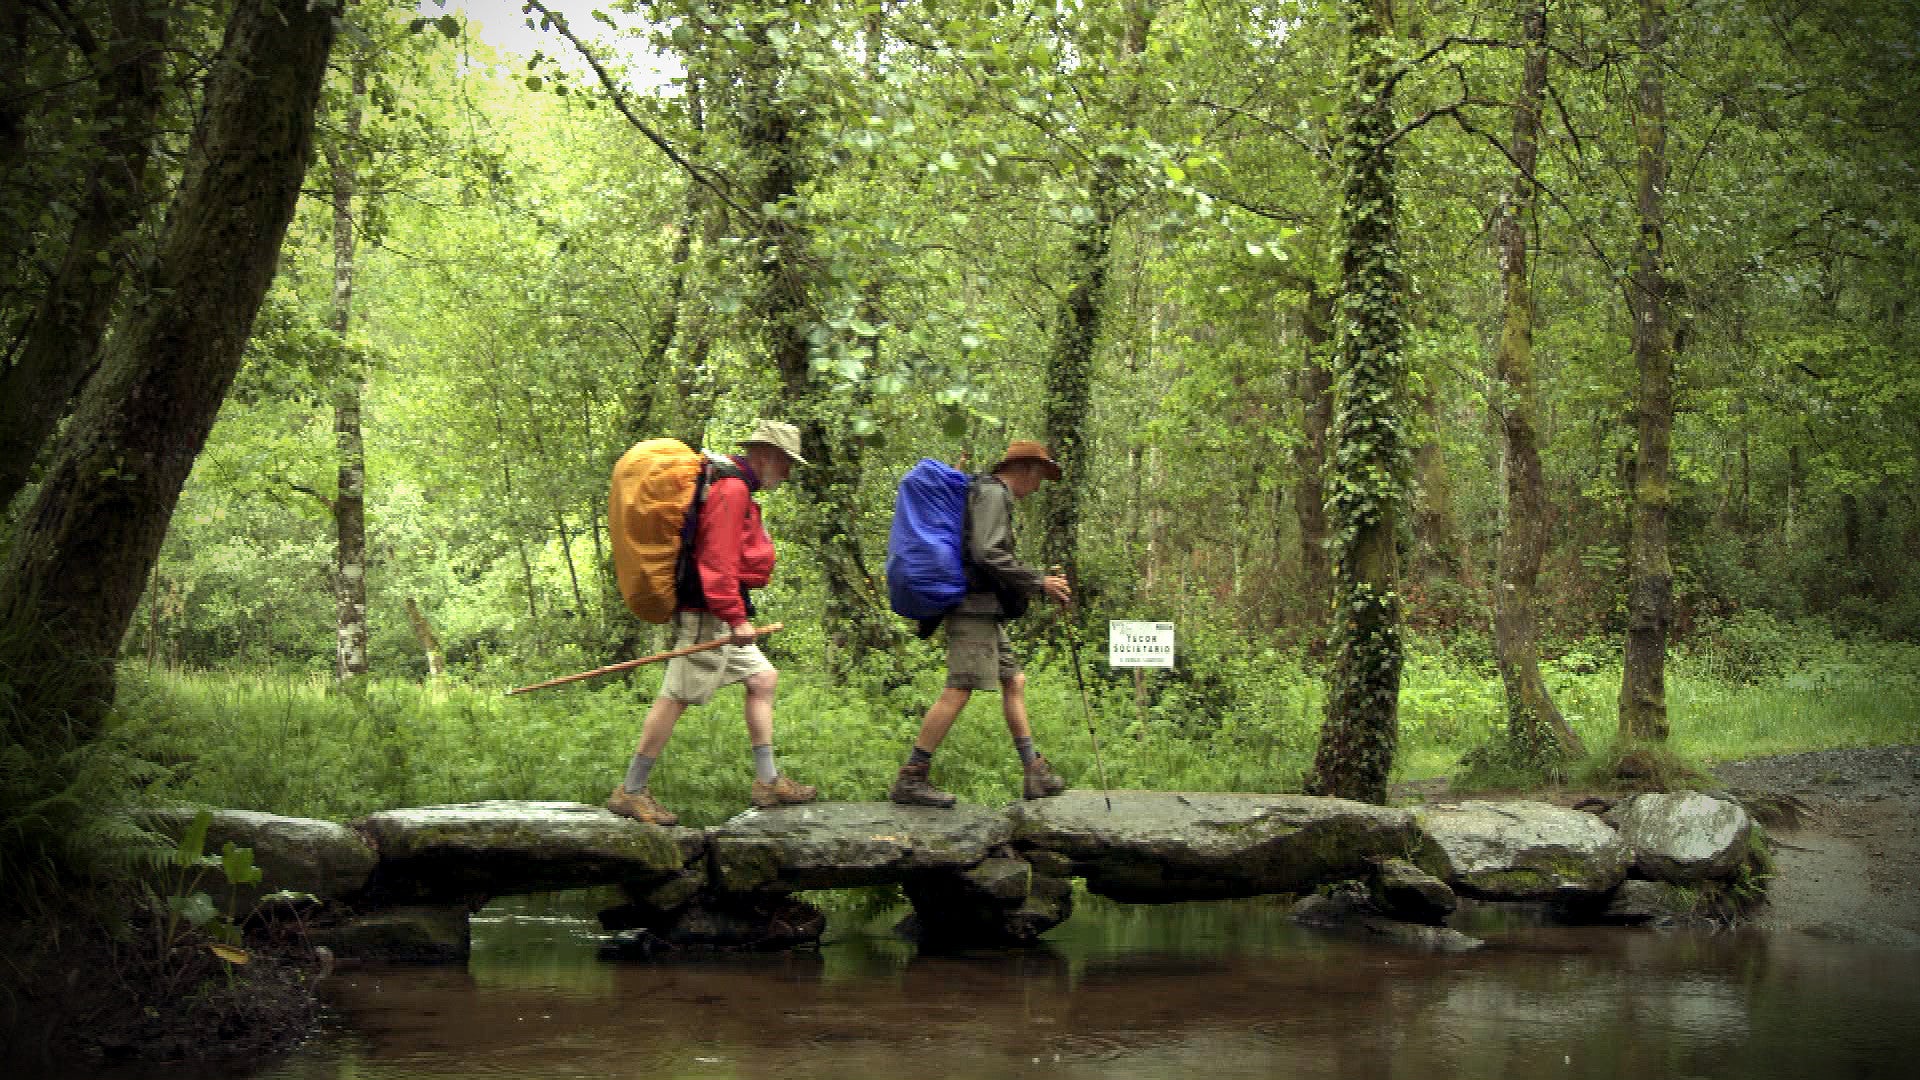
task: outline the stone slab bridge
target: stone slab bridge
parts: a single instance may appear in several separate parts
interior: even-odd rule
[[[458,961],[469,950],[468,915],[498,896],[602,886],[618,886],[627,901],[600,914],[618,952],[646,955],[675,948],[784,948],[818,941],[825,918],[797,892],[897,883],[913,906],[912,929],[925,945],[1028,944],[1071,915],[1074,877],[1095,895],[1147,903],[1284,894],[1309,897],[1298,912],[1432,948],[1470,947],[1473,940],[1443,927],[1459,899],[1544,902],[1573,919],[1628,921],[1690,910],[1705,891],[1750,878],[1758,831],[1740,805],[1698,794],[1636,796],[1602,816],[1537,802],[1449,802],[1404,809],[1298,795],[1074,790],[1058,797],[1000,807],[964,805],[946,810],[877,803],[823,803],[749,811],[713,828],[658,827],[578,803],[497,801],[383,811],[346,825],[243,811],[214,811],[209,850],[229,841],[252,848],[265,876],[260,889],[236,899],[256,922],[285,926],[295,916],[311,940],[343,956]],[[193,812],[173,809],[155,815],[162,831],[175,831]]]

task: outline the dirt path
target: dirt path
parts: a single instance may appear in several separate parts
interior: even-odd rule
[[[1769,903],[1753,920],[1761,928],[1804,933],[1837,940],[1920,949],[1920,785],[1920,745],[1822,751],[1720,764],[1713,771],[1752,807],[1778,807],[1781,813],[1768,824],[1775,850],[1775,876],[1769,887]]]

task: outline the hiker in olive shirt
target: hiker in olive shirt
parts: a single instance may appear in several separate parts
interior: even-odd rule
[[[1016,559],[1013,526],[1013,502],[1035,492],[1044,480],[1059,480],[1062,470],[1040,442],[1014,440],[992,473],[974,478],[967,492],[965,551],[969,590],[959,605],[945,617],[948,677],[943,692],[926,714],[908,760],[891,786],[889,798],[897,804],[952,807],[956,797],[933,787],[929,779],[931,758],[975,690],[1001,690],[1004,718],[1023,766],[1023,795],[1027,800],[1059,794],[1068,786],[1034,748],[1024,697],[1025,676],[1011,649],[1004,621],[1022,614],[1031,598],[1043,595],[1063,604],[1071,597],[1064,577],[1045,575]]]

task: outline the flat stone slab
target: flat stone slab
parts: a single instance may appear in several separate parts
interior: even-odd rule
[[[244,914],[265,894],[284,890],[307,893],[328,901],[341,900],[364,889],[376,865],[376,853],[360,835],[346,826],[326,820],[281,816],[247,810],[212,810],[204,852],[217,856],[226,842],[253,850],[253,863],[263,871],[259,885],[235,889],[236,908]],[[155,828],[177,842],[198,812],[187,807],[153,810],[146,815]],[[222,910],[226,907],[228,887],[219,872],[210,872],[201,883]]]
[[[648,887],[671,879],[705,843],[700,830],[662,828],[616,816],[601,808],[568,802],[492,801],[384,811],[354,822],[354,827],[371,842],[381,859],[369,890],[389,899],[440,899],[494,896],[612,884]]]
[[[1325,882],[1367,877],[1376,857],[1400,857],[1439,873],[1439,853],[1416,825],[1412,812],[1339,799],[1296,795],[1075,790],[1056,797],[1027,802],[1014,809],[1017,845],[1057,852],[1068,857],[1091,891],[1124,901],[1152,902],[1306,892]]]
[[[946,809],[900,806],[890,803],[824,802],[749,811],[712,830],[708,837],[716,887],[724,891],[830,888],[896,883],[919,873],[966,870],[983,862],[994,849],[1011,841],[1012,822],[1006,810],[966,805]]]
[[[1430,804],[1416,811],[1421,826],[1446,856],[1446,872],[1441,875],[1458,893],[1491,900],[1565,900],[1604,895],[1624,881],[1632,853],[1613,828],[1593,814],[1525,800],[1496,802],[1476,801]]]
[[[1607,817],[1634,854],[1635,870],[1641,878],[1684,885],[1728,876],[1750,855],[1749,844],[1753,823],[1746,810],[1737,804],[1694,792],[1640,794],[1615,808]]]

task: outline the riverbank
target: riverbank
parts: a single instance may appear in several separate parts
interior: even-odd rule
[[[1838,941],[1920,949],[1920,757],[1920,745],[1891,745],[1819,750],[1711,764],[1713,776],[1766,827],[1774,863],[1765,904],[1750,913],[1743,925],[1759,931],[1797,933]],[[1474,794],[1477,799],[1527,798],[1571,807],[1615,800],[1617,793],[1557,788],[1551,791]],[[1394,786],[1395,803],[1434,801],[1450,796],[1448,780],[1441,777]]]
[[[1920,745],[1828,750],[1716,764],[1714,774],[1751,807],[1759,809],[1773,843],[1775,865],[1766,905],[1755,914],[1751,924],[1761,930],[1802,933],[1835,940],[1920,950],[1920,785]]]
[[[6,962],[0,981],[0,1063],[10,1075],[40,1075],[53,1066],[173,1063],[187,1061],[232,1062],[238,1070],[294,1045],[310,1033],[320,1011],[313,989],[314,959],[308,949],[292,943],[250,947],[245,965],[231,965],[197,941],[174,947],[163,960],[139,928],[113,936],[99,922],[62,921],[56,917],[11,923],[0,934]]]
[[[1891,746],[1820,751],[1717,764],[1714,775],[1768,825],[1775,866],[1767,903],[1748,920],[1753,929],[1875,946],[1920,950],[1920,908],[1912,889],[1920,879],[1920,746]],[[182,991],[157,996],[128,951],[112,948],[103,938],[65,927],[58,937],[17,924],[4,932],[9,974],[29,989],[2,1002],[9,1055],[55,1060],[176,1060],[186,1058],[257,1059],[303,1037],[315,1013],[311,986],[316,961],[306,951],[256,952],[253,964],[229,972],[207,956]],[[1565,806],[1585,796],[1561,790],[1543,796]],[[1445,793],[1440,785],[1425,784],[1428,798]]]

